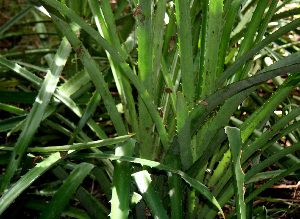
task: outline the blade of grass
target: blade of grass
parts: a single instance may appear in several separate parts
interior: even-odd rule
[[[73,144],[74,140],[77,135],[82,129],[94,112],[100,101],[101,97],[99,93],[99,92],[96,91],[93,95],[90,101],[87,105],[86,109],[79,121],[77,126],[73,133],[73,137],[69,140],[68,144]]]
[[[43,82],[42,79],[41,79],[24,68],[23,68],[19,65],[12,62],[5,58],[0,56],[0,64],[6,66],[11,69],[18,73],[18,74],[34,84],[34,85],[39,86],[41,86],[42,82]]]
[[[49,169],[61,159],[59,152],[53,154],[38,164],[24,175],[23,175],[21,179],[19,180],[11,187],[6,191],[3,194],[0,199],[0,213],[1,215],[19,195],[40,176]]]
[[[240,7],[244,0],[236,0],[238,1],[233,1],[231,5],[230,6],[230,10],[228,10],[228,14],[224,28],[220,44],[219,52],[219,56],[217,70],[217,77],[219,77],[223,71],[224,70],[224,66],[226,54],[229,45],[230,37],[230,36],[232,32],[235,20],[239,10],[240,10]]]
[[[0,123],[0,132],[5,132],[10,130],[16,126],[22,121],[27,118],[25,117],[27,116],[17,116],[12,118],[1,120]]]
[[[183,93],[186,98],[187,105],[192,108],[195,95],[195,78],[193,68],[193,55],[192,44],[191,23],[190,12],[189,1],[183,0],[175,0],[176,17],[177,21],[178,33],[180,52],[180,66],[181,70],[182,82]]]
[[[252,144],[248,145],[244,145],[244,151],[242,157],[242,163],[243,163],[253,154],[259,149],[262,149],[262,145],[264,148],[268,145],[275,141],[283,135],[283,136],[287,134],[286,129],[287,129],[288,133],[293,127],[289,126],[285,129],[284,128],[286,125],[300,115],[300,108],[297,108],[287,115],[278,121],[272,126],[270,131],[262,133]],[[274,136],[276,134],[278,133],[278,131],[282,132],[278,136]],[[298,126],[298,124],[294,122],[293,126]],[[273,135],[274,137],[274,140],[273,138],[272,139]]]
[[[80,186],[76,192],[76,196],[80,201],[80,202],[84,207],[87,211],[91,218],[108,218],[107,213],[106,215],[103,209],[105,208],[103,204],[96,198],[93,196],[87,191],[82,187]]]
[[[71,97],[78,89],[78,87],[81,87],[87,84],[91,79],[86,69],[83,69],[81,72],[77,73],[74,77],[70,78],[67,82],[59,86],[59,90],[63,92],[66,96]],[[101,70],[103,70],[102,68]]]
[[[253,218],[253,214],[254,200],[252,199],[251,201],[247,202],[245,200],[246,206],[246,218]],[[254,185],[255,187],[255,181],[251,183],[249,183],[246,185],[246,189],[244,197],[250,196],[248,195],[250,194],[255,190]],[[252,164],[253,166],[257,165],[260,161],[261,157],[259,154],[258,156],[256,156],[253,160]]]
[[[188,169],[193,163],[193,158],[191,148],[191,140],[192,142],[190,131],[190,120],[188,111],[188,107],[186,101],[186,100],[181,92],[178,92],[177,95],[177,125],[178,141],[179,145],[180,157],[182,165],[182,167],[184,171]]]
[[[103,37],[111,43],[116,50],[120,53],[124,60],[125,59],[126,59],[128,55],[124,49],[122,49],[121,44],[119,38],[117,34],[117,28],[116,26],[114,17],[110,2],[108,1],[102,1],[98,3],[100,3],[103,15],[105,19],[105,23],[107,27],[106,26],[108,33],[109,31],[109,36]],[[96,15],[102,20],[100,21],[104,21],[101,17],[100,18],[101,14],[97,14],[100,12],[99,8],[100,10],[99,6],[97,7],[96,2],[92,0],[89,0],[89,4],[93,2],[93,6],[91,6],[92,10],[96,10],[97,8],[97,12],[98,13],[94,13],[94,17]],[[101,27],[102,29],[104,24],[102,24]],[[98,28],[100,30],[99,25]]]
[[[281,19],[287,18],[295,15],[299,15],[300,13],[300,8],[295,8],[290,10],[284,11],[282,12],[274,15],[271,20],[272,22],[277,21]]]
[[[71,173],[70,175],[60,188],[55,194],[40,216],[41,219],[48,218],[58,218],[62,213],[65,208],[69,202],[72,196],[76,191],[79,186],[89,173],[94,167],[94,165],[87,163],[80,163]]]
[[[218,56],[221,37],[221,28],[223,8],[223,0],[209,0],[209,6],[207,26],[207,33],[206,44],[205,48],[206,50],[205,54],[203,78],[203,84],[202,89],[202,93],[201,98],[204,99],[215,91],[216,87],[217,68]]]
[[[245,176],[242,169],[241,168],[241,164],[240,160],[241,156],[241,148],[242,144],[241,133],[239,129],[234,127],[231,127],[227,126],[226,128],[225,126],[225,131],[228,137],[229,141],[230,148],[232,160],[233,165],[232,166],[234,175],[234,182],[235,198],[237,217],[239,219],[246,219],[246,206],[244,200],[244,182]]]
[[[2,34],[17,22],[28,13],[35,8],[34,7],[33,5],[30,6],[24,9],[17,14],[13,17],[6,23],[2,26],[1,25],[0,31],[0,35]]]
[[[218,142],[217,140],[220,136],[220,143],[225,140],[223,136],[224,132],[223,129],[228,123],[232,115],[238,107],[247,97],[251,93],[258,87],[254,85],[254,87],[244,90],[228,99],[221,107],[218,112],[214,117],[207,130],[199,148],[197,152],[197,160],[189,170],[189,175],[195,177],[198,172],[205,164],[210,158],[219,145],[214,143]],[[215,176],[215,173],[212,175]],[[219,173],[223,173],[222,171]]]
[[[170,7],[170,8],[171,9],[167,10],[167,14],[169,18],[169,23],[167,25],[165,32],[164,40],[163,51],[163,55],[165,58],[166,59],[170,51],[170,43],[172,38],[172,34],[173,34],[176,27],[175,20],[175,16],[174,9],[175,11],[174,7]]]
[[[202,87],[204,74],[204,70],[205,64],[204,66],[205,61],[205,57],[207,32],[208,11],[209,7],[208,6],[209,0],[203,0],[202,3],[202,20],[200,37],[200,41],[199,60],[200,58],[199,65],[200,65],[198,77],[197,90],[197,98],[200,98],[202,94]]]
[[[167,0],[161,0],[163,1],[158,1],[157,6],[157,8],[155,12],[155,16],[153,20],[153,54],[152,52],[153,58],[153,84],[157,84],[156,83],[160,84],[160,71],[162,56],[162,48],[164,40],[164,21],[166,9],[166,6]],[[158,105],[158,101],[160,94],[160,90],[158,89],[154,89],[154,91],[153,98]]]
[[[265,34],[269,24],[270,20],[274,13],[279,0],[274,0],[269,7],[268,11],[265,16],[261,23],[258,33],[254,42],[254,45],[261,41],[263,38],[263,37]],[[246,78],[248,75],[250,69],[253,62],[252,60],[248,60],[243,68],[242,72],[241,70],[237,71],[240,73],[240,79]],[[256,6],[259,7],[259,5]],[[254,16],[256,16],[255,14]],[[246,33],[247,35],[247,32]]]
[[[111,215],[110,213],[112,219],[123,219],[128,218],[129,212],[129,199],[130,191],[131,175],[130,177],[131,171],[131,163],[121,161],[117,160],[114,166],[113,185],[112,190],[111,211]],[[120,144],[116,147],[115,152],[116,156],[131,156],[134,154],[134,150],[136,142],[134,139],[129,139]]]
[[[154,88],[157,84],[156,80],[154,85],[152,66],[153,38],[152,30],[153,2],[151,1],[141,1],[138,6],[141,14],[137,17],[142,17],[141,20],[138,20],[138,59],[138,75],[149,94],[153,100]],[[146,159],[153,160],[157,155],[158,149],[158,145],[153,145],[153,122],[151,118],[150,113],[142,98],[140,96],[138,100],[139,114],[139,125],[140,143],[141,157]],[[154,103],[155,105],[158,103]]]
[[[147,204],[147,205],[151,212],[153,217],[156,218],[167,219],[168,217],[166,210],[165,210],[159,197],[154,186],[149,173],[145,170],[132,174],[132,175],[138,188]]]
[[[271,156],[257,165],[251,168],[247,173],[245,177],[245,182],[247,182],[256,174],[273,163],[274,163],[280,159],[293,152],[300,149],[300,142],[289,147],[283,149],[279,151],[275,154]],[[224,206],[226,203],[234,193],[234,190],[232,186],[229,186],[227,190],[225,191],[223,195],[222,194],[218,200],[221,206]],[[298,164],[293,166],[295,167],[293,168],[299,168]],[[212,212],[208,213],[211,214],[211,213]]]
[[[182,180],[180,176],[171,172],[168,172],[168,178],[169,190],[171,213],[173,219],[179,219],[183,218],[184,213],[183,212],[183,193]],[[173,168],[177,169],[181,169],[180,161],[180,157],[177,155],[167,155],[166,162],[167,165]]]
[[[29,148],[25,151],[30,152],[48,152],[65,151],[69,151],[76,150],[74,151],[80,150],[100,147],[107,146],[115,144],[120,143],[133,136],[131,135],[123,135],[125,136],[120,136],[115,138],[103,139],[105,140],[92,141],[85,143],[77,143],[69,145],[56,146],[38,147]],[[2,150],[13,151],[14,147],[10,147],[0,146],[0,150]]]
[[[245,52],[249,50],[252,45],[253,45],[256,34],[258,28],[261,23],[263,15],[269,1],[267,0],[260,0],[257,4],[255,10],[253,14],[250,22],[248,25],[247,30],[244,36],[244,38],[240,46],[239,45],[239,50],[237,55],[237,59],[241,57]],[[243,79],[242,70],[241,68],[235,72],[235,73],[230,80],[229,78],[229,83]]]
[[[294,165],[288,169],[282,172],[282,173],[275,177],[271,177],[272,179],[265,183],[250,194],[245,199],[245,203],[249,203],[248,202],[256,197],[262,192],[266,189],[270,187],[270,186],[274,184],[281,179],[282,179],[292,173],[300,169],[300,163]]]
[[[81,186],[77,189],[76,193],[76,197],[79,201],[87,210],[89,214],[93,218],[101,217],[102,218],[106,218],[109,213],[108,209],[104,207],[102,203],[97,199],[93,196]],[[63,182],[68,178],[69,174],[60,166],[57,166],[52,172],[53,174]],[[95,167],[92,171],[96,169]],[[77,167],[75,166],[74,170]]]
[[[64,94],[64,93],[59,90],[55,90],[57,91],[54,94],[54,96],[67,106],[70,109],[79,117],[82,118],[84,114],[83,110],[70,98]],[[107,137],[107,136],[103,130],[98,126],[94,120],[90,119],[87,122],[87,123],[93,132],[94,131],[97,135],[99,137],[102,139],[106,139]]]
[[[260,134],[261,137],[258,137],[256,141],[246,148],[242,155],[241,163],[245,163],[247,161],[247,157],[249,158],[255,151],[253,149],[257,149],[261,148],[263,152],[266,149],[264,149],[269,143],[269,145],[273,143],[278,139],[280,138],[280,134],[279,136],[275,136],[273,139],[269,140],[277,131],[275,132],[271,131],[272,133],[269,137],[269,132],[265,132],[264,134]],[[291,113],[284,117],[272,126],[272,130],[279,130],[288,123],[299,114],[299,110],[295,110],[291,112]],[[216,197],[220,192],[225,184],[228,184],[228,181],[232,175],[232,171],[227,171],[220,180],[218,184],[213,183],[213,185],[217,185],[216,186],[213,192],[213,193]],[[299,124],[295,124],[295,127],[293,124],[294,128],[289,126],[288,128],[282,130],[283,134],[285,135],[298,125],[299,127]],[[218,169],[223,168],[224,168],[224,164],[220,163],[215,171],[213,176],[218,172]],[[299,162],[293,160],[289,166],[288,167],[293,164]],[[282,147],[275,152],[275,153],[279,153],[281,151]],[[290,156],[289,154],[285,157],[287,158]],[[264,147],[264,142],[268,142],[265,145]],[[250,151],[254,151],[254,152],[250,153],[248,152]],[[227,155],[225,155],[224,158],[227,158]],[[258,131],[254,131],[254,135],[256,132]],[[286,131],[284,130],[289,129]],[[249,182],[249,180],[246,181]],[[252,176],[251,179],[252,181]],[[212,180],[213,177],[211,179]]]
[[[172,81],[171,75],[168,70],[167,64],[164,58],[162,57],[161,63],[161,67],[165,82],[166,86],[171,89],[172,92],[170,94],[172,102],[171,103],[173,109],[175,110],[176,109],[175,105],[176,107],[176,91]]]
[[[3,192],[8,185],[14,173],[21,161],[28,147],[31,143],[36,132],[39,126],[43,116],[58,82],[61,72],[68,57],[71,50],[71,46],[65,37],[62,41],[60,46],[47,74],[42,86],[30,112],[26,120],[24,128],[21,133],[15,146],[13,152],[11,156],[11,160],[6,170],[4,180],[1,185],[0,191]]]
[[[80,117],[82,116],[83,112],[75,103],[69,96],[75,92],[79,88],[84,84],[86,84],[90,79],[87,73],[84,72],[80,73],[61,86],[59,90],[55,90],[54,95],[59,99],[67,106],[76,114]],[[0,56],[0,63],[15,71],[17,73],[37,86],[41,86],[42,80],[24,68]],[[93,120],[89,120],[88,123],[89,127],[95,132],[99,138],[103,139],[107,138],[106,134],[100,128]],[[52,114],[55,110],[57,106],[47,108],[44,115],[43,120]]]
[[[100,185],[103,191],[104,192],[107,199],[107,200],[111,200],[112,192],[112,185],[108,177],[101,168],[97,167],[92,170],[92,173],[95,177],[97,181]],[[106,213],[109,214],[109,213],[110,212]]]

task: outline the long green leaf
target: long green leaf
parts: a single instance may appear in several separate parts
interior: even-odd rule
[[[225,131],[228,136],[231,154],[232,160],[233,165],[232,165],[234,176],[234,183],[235,197],[237,216],[238,219],[246,219],[246,206],[244,200],[244,182],[245,176],[241,168],[241,164],[240,160],[241,156],[241,149],[242,143],[241,134],[239,129],[234,127],[227,127],[229,126],[225,127]]]
[[[79,187],[76,193],[76,197],[80,200],[81,203],[87,210],[89,214],[92,218],[108,218],[108,216],[104,214],[105,212],[101,210],[104,208],[104,205],[95,197],[82,187]]]
[[[154,89],[158,81],[154,81],[153,78],[152,64],[153,40],[152,24],[153,22],[153,1],[141,1],[138,6],[141,14],[137,17],[140,18],[138,22],[138,53],[138,75],[147,91],[153,100]],[[157,153],[158,145],[153,144],[153,122],[149,111],[142,98],[140,96],[138,100],[139,114],[139,128],[141,153],[141,157],[146,159],[153,160]]]
[[[192,107],[195,95],[195,78],[193,68],[193,55],[192,44],[191,23],[190,12],[189,1],[183,0],[175,0],[176,15],[178,30],[179,41],[180,53],[180,64],[182,76],[182,82],[183,92],[187,100],[187,105]]]
[[[232,115],[236,110],[241,103],[257,88],[255,85],[254,87],[244,90],[233,96],[227,100],[221,107],[206,130],[203,140],[197,152],[197,160],[190,169],[188,173],[192,176],[196,176],[198,172],[206,163],[211,157],[215,151],[220,145],[216,143],[218,142],[220,143],[225,140],[226,136],[224,134],[224,128],[228,123]],[[212,177],[216,177],[215,172]],[[220,171],[221,175],[224,171]],[[211,180],[208,182],[212,182]]]
[[[209,7],[208,16],[206,45],[205,62],[203,76],[203,85],[202,91],[202,95],[201,95],[203,99],[212,93],[216,88],[217,66],[218,60],[219,46],[220,48],[221,31],[222,25],[220,25],[222,22],[223,4],[223,0],[209,0]]]
[[[169,188],[170,204],[173,219],[179,219],[183,218],[184,213],[183,212],[183,193],[182,180],[180,176],[171,172],[168,172],[169,181],[168,179]],[[181,165],[180,164],[180,157],[177,155],[167,155],[166,164],[173,168],[180,169]]]
[[[94,112],[100,101],[101,97],[99,93],[99,92],[96,91],[93,95],[90,101],[87,105],[86,109],[79,122],[76,128],[73,133],[73,137],[69,140],[68,144],[72,144],[74,142],[75,138],[77,135],[82,129]]]
[[[255,166],[251,168],[252,169],[248,171],[245,177],[245,181],[248,182],[254,175],[263,170],[263,169],[276,162],[280,159],[294,152],[295,151],[300,149],[300,142],[289,147],[283,149],[277,152],[262,162]],[[219,199],[218,199],[221,206],[225,205],[228,200],[233,196],[234,192],[234,190],[232,186],[228,186],[226,190],[223,195],[221,195]],[[230,175],[225,177],[228,178],[224,181],[228,181],[232,173],[232,172],[227,171],[227,174]]]
[[[2,214],[10,204],[12,204],[15,199],[30,185],[40,176],[46,171],[52,167],[55,163],[61,159],[59,152],[53,154],[41,162],[39,163],[33,168],[29,171],[19,180],[11,187],[6,191],[4,193],[1,197],[0,200],[0,214]]]
[[[66,180],[57,192],[56,192],[54,196],[49,203],[46,208],[42,213],[40,217],[41,219],[48,218],[58,218],[62,213],[64,209],[67,205],[79,186],[89,173],[94,167],[94,165],[87,163],[80,163],[71,173],[67,180]]]
[[[247,28],[247,30],[244,36],[244,38],[240,46],[239,45],[239,50],[236,58],[240,58],[245,52],[249,50],[252,45],[253,45],[257,30],[260,24],[262,19],[261,18],[263,15],[269,1],[267,0],[260,0],[257,4],[256,8],[253,14],[250,22]],[[232,77],[230,81],[233,82],[233,81],[237,81],[244,78],[243,77],[242,73],[242,69],[239,69]]]
[[[7,30],[13,25],[17,22],[28,13],[35,8],[34,7],[33,5],[30,6],[21,11],[13,17],[6,23],[2,26],[1,25],[0,31],[0,35],[4,33]]]
[[[218,67],[217,71],[217,78],[223,72],[226,54],[228,47],[230,39],[230,34],[232,33],[233,25],[241,5],[244,0],[235,0],[237,1],[233,1],[230,6],[230,10],[228,10],[228,13],[222,36],[219,51]]]
[[[168,217],[166,210],[165,210],[159,197],[154,186],[149,173],[145,170],[133,174],[133,177],[138,188],[146,202],[154,218],[156,218],[167,219]]]
[[[178,139],[180,154],[181,161],[183,169],[183,170],[187,170],[193,163],[193,158],[191,148],[191,144],[190,123],[190,119],[188,111],[188,107],[185,99],[182,93],[178,91],[177,96],[177,127]]]
[[[200,41],[199,59],[199,72],[198,77],[197,94],[197,98],[200,98],[202,93],[202,89],[204,73],[205,63],[206,42],[207,34],[207,28],[208,14],[209,4],[209,0],[204,0],[200,3],[202,3],[202,20],[200,37],[201,43]]]
[[[272,126],[270,131],[262,133],[252,144],[245,146],[245,148],[242,157],[242,163],[243,163],[258,150],[263,148],[267,148],[267,145],[269,145],[279,139],[292,129],[298,126],[299,126],[298,122],[294,123],[292,126],[288,126],[285,130],[284,128],[288,123],[297,118],[300,114],[300,108],[297,108],[287,115],[283,117]],[[280,131],[282,133],[278,135],[272,139],[270,139]]]
[[[5,58],[0,56],[0,64],[4,65],[13,70],[26,79],[33,83],[34,85],[41,86],[42,82],[43,82],[42,79],[41,79],[24,68],[23,69],[20,65],[13,63],[15,62],[9,61],[9,60]]]
[[[114,166],[113,185],[112,189],[111,212],[111,219],[124,219],[128,218],[129,212],[129,197],[130,193],[131,173],[131,164],[127,162],[117,160]],[[118,145],[115,151],[116,156],[131,156],[134,154],[134,150],[136,141],[133,139],[129,139]]]
[[[158,1],[157,6],[157,8],[154,14],[153,25],[153,54],[152,52],[153,59],[152,64],[153,62],[153,84],[157,84],[156,83],[160,84],[160,78],[161,80],[160,73],[161,61],[163,57],[162,54],[162,48],[164,41],[164,21],[166,10],[166,6],[167,0],[161,0],[163,1]],[[154,89],[153,94],[154,99],[158,104],[158,100],[160,97],[160,93],[159,89]]]
[[[120,143],[124,141],[128,138],[132,137],[132,135],[123,135],[125,136],[121,136],[114,138],[105,139],[96,141],[92,141],[85,143],[77,143],[69,145],[54,146],[40,147],[32,147],[34,148],[29,147],[27,150],[27,152],[52,152],[61,151],[80,150],[92,148],[96,148],[99,147],[108,146],[114,144]],[[15,148],[11,147],[0,146],[0,150],[4,150],[11,151]]]
[[[76,198],[78,198],[79,202],[86,208],[90,216],[91,215],[93,219],[97,217],[106,218],[109,213],[108,209],[105,208],[102,203],[93,196],[81,186],[77,189],[76,194]],[[68,178],[69,174],[60,166],[58,166],[51,172],[63,182],[64,181]],[[92,169],[95,170],[96,168]],[[44,209],[40,210],[43,211]]]

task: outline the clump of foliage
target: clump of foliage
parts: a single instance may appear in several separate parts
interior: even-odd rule
[[[48,0],[32,1],[28,0],[14,16],[8,14],[7,21],[0,29],[0,36],[7,44],[1,52],[0,61],[1,82],[0,107],[3,112],[0,123],[1,137],[0,156],[2,171],[0,193],[0,214],[16,217],[27,211],[30,217],[57,218],[62,215],[78,218],[144,218],[150,215],[155,218],[207,218],[224,217],[251,218],[257,216],[266,218],[279,212],[289,213],[296,210],[294,205],[284,209],[268,209],[263,206],[254,206],[253,201],[266,189],[285,177],[298,180],[300,167],[299,152],[299,92],[300,72],[299,31],[300,21],[297,0],[280,1],[276,0],[207,0],[197,1],[177,0],[173,1],[129,0],[110,1],[106,0]],[[255,188],[255,181],[264,179],[262,187]],[[269,166],[277,167],[268,171]]]

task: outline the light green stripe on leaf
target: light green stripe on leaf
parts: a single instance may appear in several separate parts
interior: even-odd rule
[[[149,173],[145,170],[133,174],[133,177],[138,188],[143,197],[144,200],[146,201],[147,205],[151,212],[154,218],[167,219],[168,217],[167,213],[163,206],[161,201],[154,186]]]
[[[95,148],[100,147],[107,146],[123,142],[124,141],[128,138],[132,137],[132,135],[124,135],[126,136],[121,136],[114,138],[110,138],[102,140],[95,141],[91,141],[86,143],[77,143],[69,145],[56,146],[38,147],[29,147],[27,150],[27,152],[52,152],[61,151],[80,150],[92,148]],[[11,151],[13,150],[13,147],[10,147],[0,146],[0,150]]]
[[[3,182],[1,184],[1,188],[2,193],[9,183],[22,159],[27,149],[31,143],[43,117],[47,107],[49,103],[53,93],[59,80],[60,75],[68,57],[71,50],[71,44],[64,37],[59,48],[48,71],[45,79],[41,87],[31,110],[26,120],[25,125],[18,139],[11,156],[11,160],[6,170]]]
[[[131,178],[131,163],[126,162],[117,160],[114,166],[113,183],[112,191],[111,210],[111,219],[124,219],[128,218],[129,212],[129,202]],[[128,139],[122,143],[117,145],[115,152],[116,156],[133,156],[136,142],[134,139]]]

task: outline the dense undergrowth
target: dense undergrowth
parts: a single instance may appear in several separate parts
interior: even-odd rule
[[[177,0],[173,1],[127,0],[68,0],[12,1],[4,0],[1,6],[0,49],[0,107],[1,111],[0,132],[0,163],[1,167],[0,184],[0,213],[2,218],[60,218],[134,218],[272,218],[283,217],[290,218],[299,216],[299,195],[297,189],[300,165],[299,120],[300,45],[299,38],[300,31],[299,0],[204,0],[198,1]],[[282,197],[276,196],[269,188],[284,184],[288,188],[296,188]]]

